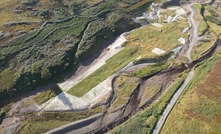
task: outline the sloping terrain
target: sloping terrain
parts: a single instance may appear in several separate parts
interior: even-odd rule
[[[114,0],[110,1],[100,0],[80,0],[75,2],[68,0],[51,1],[39,0],[22,0],[16,2],[19,15],[34,13],[38,14],[33,18],[42,20],[38,25],[29,32],[20,36],[14,35],[6,40],[1,40],[5,42],[0,47],[0,96],[1,100],[0,123],[0,133],[35,133],[123,133],[127,134],[136,133],[218,133],[220,128],[219,83],[220,76],[218,71],[220,59],[220,17],[214,1],[155,1],[157,4],[150,0]],[[12,31],[19,27],[27,25],[32,27],[34,23],[16,21],[16,25],[14,22],[6,24]],[[4,13],[7,14],[7,10],[3,9]],[[3,7],[8,4],[3,2]],[[18,37],[9,41],[14,36]],[[11,4],[10,8],[16,6]]]
[[[204,62],[195,69],[197,72],[189,86],[186,90],[182,97],[178,102],[172,111],[167,120],[162,130],[162,133],[218,133],[221,131],[220,120],[221,111],[220,106],[220,99],[221,95],[220,88],[220,70],[219,72],[220,64],[220,50],[215,56],[208,60]]]
[[[216,95],[217,98],[219,98],[219,84],[215,84],[216,81],[219,81],[219,74],[214,72],[208,73],[212,70],[215,72],[219,65],[218,60],[217,64],[216,61],[220,58],[220,48],[216,54],[209,59],[197,65],[195,69],[195,73],[191,70],[191,75],[196,74],[188,79],[189,83],[184,82],[182,86],[176,90],[184,89],[184,92],[181,96],[177,103],[174,99],[177,95],[183,92],[178,92],[172,97],[168,101],[166,97],[164,96],[158,101],[154,104],[137,115],[131,118],[127,121],[121,125],[109,132],[112,133],[169,133],[219,133],[220,124],[217,119],[220,115],[220,109],[219,102],[214,100],[215,98],[210,94]],[[216,39],[215,43],[210,43],[210,48],[203,47],[204,53],[200,55],[204,59],[209,55],[213,54],[213,50],[216,50],[216,46],[220,45],[219,36],[217,41],[216,37],[210,38],[214,36],[208,36],[208,34],[216,34],[216,30],[211,32],[204,33],[204,36],[211,37],[207,40],[212,39]],[[204,44],[202,41],[204,37],[201,36],[201,40],[202,46],[207,45],[204,41]],[[215,63],[218,65],[214,68],[212,67]],[[193,47],[195,47],[197,42],[193,43]],[[211,24],[211,29],[207,29],[210,30],[214,28]],[[173,108],[172,112],[170,115],[171,108]],[[210,81],[207,83],[203,82],[205,81]],[[202,61],[201,58],[197,61]],[[197,51],[199,49],[193,48]],[[208,90],[202,90],[206,88]],[[174,108],[173,109],[174,104],[176,104]],[[161,130],[162,126],[164,128]],[[189,54],[190,56],[191,49]],[[167,120],[168,114],[169,116]],[[166,122],[164,126],[165,120]],[[220,35],[220,33],[217,34]],[[166,94],[169,95],[169,93]]]
[[[30,32],[5,44],[1,46],[0,50],[1,52],[0,56],[1,76],[8,74],[8,79],[0,78],[0,83],[9,83],[6,85],[0,87],[0,95],[2,99],[4,99],[15,96],[15,94],[21,94],[21,92],[27,92],[27,90],[32,90],[48,83],[51,81],[62,80],[54,77],[62,77],[63,74],[72,70],[77,67],[77,64],[88,59],[93,55],[98,55],[99,51],[104,47],[106,43],[124,31],[126,31],[134,27],[131,20],[132,16],[137,13],[140,9],[136,11],[140,6],[139,6],[134,9],[130,9],[136,1],[125,4],[123,11],[118,5],[119,1],[101,1],[101,2],[83,9],[78,14],[80,15],[73,15],[62,20],[51,21],[47,21],[42,25],[40,29]],[[146,1],[144,4],[148,5],[150,1]],[[120,25],[124,23],[126,25]]]

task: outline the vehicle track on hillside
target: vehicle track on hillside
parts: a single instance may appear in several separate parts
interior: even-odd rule
[[[188,84],[192,78],[194,74],[194,69],[193,67],[189,73],[188,77],[187,77],[182,85],[177,91],[172,98],[168,104],[162,115],[158,121],[155,128],[154,127],[153,134],[159,134],[166,120],[176,103],[183,91]],[[190,41],[188,49],[186,53],[187,59],[188,57],[188,62],[190,63],[192,62],[191,53],[192,50],[194,46],[199,41],[198,30],[199,22],[197,25],[197,23],[194,19],[194,17],[196,13],[192,7],[193,3],[192,4],[188,4],[186,7],[186,11],[187,10],[191,13],[188,18],[192,28],[192,35],[190,37]],[[209,0],[208,2],[210,2]]]
[[[189,12],[190,10],[191,15],[189,17],[189,21],[191,24],[192,29],[192,33],[190,37],[190,41],[188,51],[187,49],[186,55],[188,59],[189,62],[192,62],[191,53],[192,50],[194,46],[199,41],[198,30],[199,23],[197,23],[194,19],[194,15],[195,17],[196,13],[192,7],[191,8],[192,4],[190,4],[186,6],[186,8]]]

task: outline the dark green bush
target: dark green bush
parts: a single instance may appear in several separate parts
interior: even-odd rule
[[[221,21],[218,19],[212,16],[206,16],[206,19],[209,21],[218,25],[221,25]]]
[[[5,112],[1,110],[0,113],[0,125],[1,123],[5,117],[6,115],[6,113]]]

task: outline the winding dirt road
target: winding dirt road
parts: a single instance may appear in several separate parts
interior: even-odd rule
[[[198,29],[199,23],[194,20],[194,18],[195,14],[196,14],[191,6],[193,5],[191,4],[190,4],[186,6],[186,8],[189,12],[190,10],[191,15],[189,17],[189,21],[191,25],[192,29],[192,33],[190,37],[190,41],[188,49],[186,53],[186,57],[187,56],[189,62],[192,62],[191,53],[192,50],[194,46],[199,41],[199,37],[197,31],[198,33]]]
[[[188,76],[182,85],[174,95],[170,102],[167,106],[158,122],[154,130],[153,134],[159,134],[165,122],[171,111],[175,105],[179,97],[182,93],[185,88],[190,81],[194,74],[194,69],[192,69],[189,74]]]
[[[174,95],[171,100],[168,104],[162,115],[157,124],[153,132],[153,134],[159,134],[166,120],[176,103],[178,99],[187,85],[190,81],[194,74],[194,68],[192,68],[188,76],[182,85],[177,91]],[[187,10],[191,13],[189,17],[189,21],[191,25],[192,29],[192,35],[191,33],[190,41],[188,49],[186,53],[187,59],[188,57],[188,62],[192,62],[191,53],[192,50],[194,46],[199,41],[198,32],[197,34],[199,22],[198,24],[194,19],[195,13],[192,7],[192,4],[188,4],[186,7],[186,11]]]

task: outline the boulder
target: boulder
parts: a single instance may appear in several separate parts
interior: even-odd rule
[[[184,38],[180,37],[178,40],[178,42],[179,42],[184,45],[185,43],[186,45],[187,40]]]

